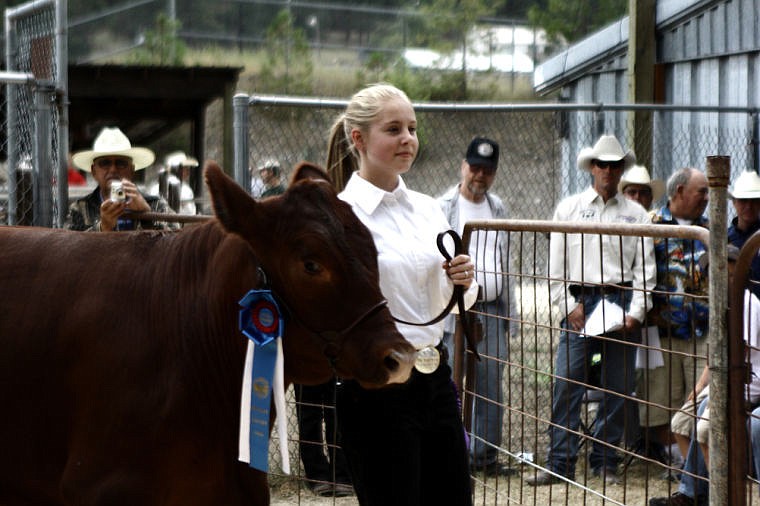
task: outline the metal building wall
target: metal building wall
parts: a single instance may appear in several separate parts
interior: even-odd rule
[[[658,2],[657,11],[658,63],[664,64],[665,88],[665,102],[674,105],[760,108],[760,92],[758,73],[760,62],[760,0],[705,1],[701,0],[670,0]],[[559,89],[562,102],[578,103],[628,103],[627,53],[628,21],[626,17],[585,39],[537,68],[534,81],[537,91],[548,92]],[[718,114],[714,112],[686,110],[655,114],[654,144],[672,146],[675,151],[657,149],[650,171],[654,177],[666,178],[686,160],[689,165],[701,167],[706,153],[732,156],[732,179],[745,169],[758,169],[760,157],[751,145],[739,147],[730,139],[738,137],[752,138],[758,117],[750,120],[746,114]],[[616,133],[620,137],[627,120],[625,112],[605,116],[603,125],[593,132],[579,131],[577,125],[589,125],[588,112],[578,112],[585,117],[569,118],[563,149],[576,153],[601,133]],[[571,167],[563,167],[563,172],[571,171]],[[578,188],[562,189],[570,193]]]

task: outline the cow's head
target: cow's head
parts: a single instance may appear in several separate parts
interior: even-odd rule
[[[370,233],[354,214],[350,206],[339,199],[325,172],[314,164],[302,163],[296,168],[289,187],[283,195],[257,202],[222,172],[214,162],[207,162],[205,172],[216,216],[225,229],[242,237],[250,246],[259,260],[274,293],[286,306],[285,335],[283,341],[286,359],[286,376],[297,383],[322,383],[333,374],[346,378],[354,378],[367,387],[403,382],[409,377],[414,358],[414,348],[398,333],[379,287],[377,252]]]

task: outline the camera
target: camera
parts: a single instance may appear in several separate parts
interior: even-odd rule
[[[114,181],[111,183],[110,200],[114,202],[126,202],[126,195],[121,181]]]

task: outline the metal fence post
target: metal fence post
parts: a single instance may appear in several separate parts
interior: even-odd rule
[[[56,227],[63,228],[67,217],[68,209],[68,163],[69,141],[68,86],[68,24],[67,17],[68,13],[67,0],[56,0],[56,43],[58,50],[56,55],[57,77],[57,101],[58,113],[57,132],[58,146],[57,183],[57,200],[58,206]]]
[[[233,143],[234,163],[234,177],[237,183],[247,191],[250,191],[250,176],[248,168],[248,156],[249,152],[248,137],[248,116],[249,98],[247,94],[240,93],[233,96],[233,127],[234,139]]]
[[[33,156],[34,178],[33,183],[34,207],[33,225],[52,228],[53,222],[53,180],[54,174],[50,149],[52,136],[51,111],[53,87],[48,83],[36,86],[35,93],[34,135],[33,142]]]
[[[595,125],[596,133],[593,139],[595,139],[606,133],[605,120],[605,111],[601,110],[597,110],[594,112],[595,120]]]
[[[8,179],[8,199],[7,203],[8,213],[8,225],[16,225],[18,221],[17,202],[17,195],[16,191],[18,184],[16,173],[18,162],[17,142],[16,138],[17,126],[16,107],[15,103],[16,87],[12,86],[6,86],[7,155]],[[6,68],[11,68],[7,63],[15,60],[16,37],[16,33],[14,25],[11,21],[10,17],[6,14],[5,19],[5,28],[6,46],[5,50]]]
[[[726,506],[738,503],[728,501],[729,490],[729,476],[737,472],[729,468],[743,465],[729,458],[729,449],[722,443],[729,432],[728,407],[729,386],[728,381],[728,353],[729,347],[727,329],[728,291],[727,254],[727,188],[730,175],[730,156],[708,156],[706,161],[710,206],[709,214],[710,228],[709,257],[710,261],[709,290],[710,296],[709,327],[710,401],[710,429],[709,440],[710,456],[709,463],[710,483],[709,488],[710,504],[714,506]],[[742,480],[747,473],[741,475]]]
[[[753,112],[750,114],[751,128],[751,138],[750,163],[748,164],[756,173],[760,174],[760,114]]]

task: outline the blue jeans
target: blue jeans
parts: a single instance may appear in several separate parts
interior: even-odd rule
[[[468,313],[469,318],[479,318],[483,323],[483,336],[477,347],[482,361],[475,363],[476,372],[475,379],[470,388],[474,395],[472,422],[472,432],[474,436],[471,443],[470,453],[473,465],[477,468],[497,462],[498,450],[502,442],[503,416],[503,384],[504,362],[508,357],[508,344],[506,336],[506,322],[503,318],[507,316],[506,303],[499,298],[493,301],[477,303],[470,309],[484,315]],[[453,336],[447,332],[444,336],[444,342],[449,352],[449,362],[453,362]]]
[[[750,418],[750,440],[752,451],[752,456],[754,465],[755,477],[760,480],[760,406],[754,409]]]
[[[679,486],[679,492],[691,498],[699,496],[707,497],[709,494],[709,481],[696,478],[688,474],[688,473],[707,478],[709,474],[701,449],[694,433],[691,438],[688,451],[683,468],[687,472],[681,474],[681,480]],[[697,415],[701,416],[708,405],[709,397],[706,397],[700,404],[697,410]]]
[[[565,318],[556,354],[555,375],[551,420],[554,425],[549,427],[550,445],[547,467],[563,476],[574,477],[580,438],[568,430],[579,430],[581,406],[586,387],[563,379],[588,383],[588,373],[592,355],[598,352],[602,355],[600,388],[630,396],[634,390],[635,378],[635,347],[625,343],[610,342],[596,337],[586,337],[567,330],[567,322]],[[598,409],[593,437],[614,446],[621,442],[624,435],[626,419],[632,420],[632,405],[616,394],[604,393]],[[595,470],[615,470],[620,460],[616,450],[595,442],[590,455],[590,467]],[[627,309],[630,303],[631,291],[623,293],[606,294],[604,298]],[[582,295],[584,310],[587,317],[601,300],[600,295]],[[640,335],[625,337],[638,343]],[[615,338],[622,339],[622,333],[616,333]]]

